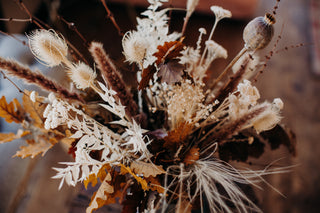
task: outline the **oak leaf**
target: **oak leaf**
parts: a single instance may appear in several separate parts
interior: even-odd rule
[[[91,183],[92,187],[94,187],[98,182],[98,177],[102,183],[103,179],[104,180],[107,175],[107,171],[110,171],[111,167],[110,165],[106,164],[104,165],[100,168],[100,169],[97,174],[93,173],[94,174],[90,174],[88,178],[84,180],[84,185],[87,190],[87,188],[89,183]]]
[[[147,181],[149,186],[152,191],[156,191],[160,194],[161,194],[165,192],[165,189],[161,184],[157,177],[150,176],[146,178],[146,182]]]
[[[18,130],[17,134],[11,133],[0,133],[0,144],[3,143],[9,142],[14,140],[17,139],[21,138],[31,133],[28,131]]]
[[[9,123],[13,122],[20,123],[24,120],[24,111],[21,106],[17,99],[13,99],[13,101],[9,103],[7,103],[5,96],[2,96],[1,100],[0,98],[0,117],[2,117]]]
[[[24,92],[25,94],[22,98],[22,103],[25,110],[29,115],[33,122],[34,127],[43,128],[44,124],[43,125],[42,115],[45,108],[45,105],[41,103],[36,101],[36,102],[31,101],[30,96],[30,91],[25,90]]]
[[[165,172],[162,167],[163,166],[158,166],[151,163],[148,163],[140,161],[133,161],[130,166],[133,171],[137,174],[143,174],[145,178],[146,177],[152,176],[155,177],[160,174],[164,174]]]
[[[38,140],[37,142],[33,139],[29,140],[27,140],[25,141],[29,144],[26,146],[21,146],[19,151],[17,151],[15,155],[13,157],[17,156],[23,158],[27,158],[25,157],[31,156],[31,158],[33,158],[37,155],[42,153],[42,156],[46,155],[44,154],[54,145],[49,142],[43,139]]]
[[[94,194],[90,203],[86,210],[86,213],[92,213],[92,211],[97,209],[100,208],[105,205],[105,202],[108,198],[109,194],[115,193],[114,192],[114,187],[107,182],[113,180],[109,172],[102,181],[102,182],[98,190]]]

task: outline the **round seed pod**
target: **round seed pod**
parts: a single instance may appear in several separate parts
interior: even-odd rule
[[[256,50],[265,48],[270,42],[273,36],[274,32],[273,24],[276,22],[275,17],[271,14],[267,13],[264,17],[260,16],[261,17],[257,17],[248,23],[244,30],[243,34],[243,38],[245,43],[245,48],[249,51],[254,51]]]

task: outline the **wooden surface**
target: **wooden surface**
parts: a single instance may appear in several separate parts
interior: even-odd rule
[[[319,212],[317,205],[320,200],[320,163],[319,159],[320,151],[320,94],[320,79],[311,73],[311,59],[310,55],[311,47],[311,26],[309,20],[309,0],[283,0],[278,11],[275,38],[283,31],[277,50],[289,46],[304,43],[304,47],[294,48],[275,54],[269,62],[264,74],[259,78],[257,85],[260,91],[262,98],[270,101],[274,98],[279,97],[283,100],[285,107],[283,113],[283,122],[295,132],[297,136],[298,157],[292,158],[284,148],[274,152],[270,152],[263,158],[263,162],[270,162],[276,159],[282,159],[276,164],[284,166],[295,165],[291,173],[266,177],[268,182],[287,197],[283,197],[265,184],[262,191],[256,190],[264,212],[277,213],[291,212],[295,213],[302,212]],[[85,206],[75,207],[75,203],[79,203],[83,197],[84,202],[88,202],[87,197],[76,196],[78,188],[64,187],[60,193],[57,189],[59,182],[50,178],[54,173],[51,166],[57,166],[57,162],[69,159],[60,148],[57,147],[47,153],[44,159],[38,159],[33,163],[29,160],[9,159],[1,161],[3,170],[7,169],[14,177],[9,177],[3,171],[0,179],[4,186],[0,191],[0,212],[7,212],[10,207],[6,206],[18,192],[19,184],[25,177],[28,166],[34,166],[25,186],[25,190],[18,200],[13,212],[62,212],[76,211],[84,212]],[[78,23],[80,31],[84,33],[89,40],[103,41],[107,50],[113,59],[121,59],[120,38],[114,33],[114,29],[110,23],[103,24],[96,20],[104,18],[104,12],[98,4],[84,7],[78,4],[65,9],[67,19]],[[246,22],[232,21],[224,21],[218,26],[215,40],[227,48],[231,59],[243,45],[242,36],[242,30]],[[213,17],[199,16],[193,16],[187,30],[186,42],[191,43],[196,36],[197,29],[203,26],[209,30],[213,22]],[[114,14],[123,30],[133,29],[134,19],[122,15],[125,8],[111,7]],[[262,0],[256,15],[261,15],[272,10],[275,0]],[[219,59],[213,69],[218,70],[228,62]],[[180,29],[181,22],[177,19],[183,16],[178,14],[173,28]],[[17,146],[8,148],[12,154]],[[2,153],[7,151],[0,147]],[[86,15],[82,15],[85,7]],[[4,168],[3,163],[8,164]]]

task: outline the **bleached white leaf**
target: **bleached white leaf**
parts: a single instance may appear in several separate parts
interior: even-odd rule
[[[83,134],[84,133],[80,130],[79,130],[71,136],[69,137],[72,138],[76,138],[74,139],[80,138]]]

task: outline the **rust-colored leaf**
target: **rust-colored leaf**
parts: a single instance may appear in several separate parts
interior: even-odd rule
[[[153,76],[156,71],[156,69],[153,65],[149,65],[146,69],[143,69],[140,84],[139,82],[139,86],[138,89],[141,90],[147,87],[150,80],[153,79]]]
[[[181,50],[183,50],[184,46],[184,44],[180,41],[173,41],[169,42],[166,42],[162,45],[157,46],[158,52],[154,53],[153,56],[157,57],[156,64],[158,65],[161,63],[165,63],[168,61],[178,57],[181,55]]]
[[[178,124],[177,128],[174,129],[169,132],[168,131],[168,136],[164,138],[166,142],[165,141],[164,147],[167,147],[173,145],[171,144],[176,144],[181,142],[185,140],[190,133],[193,127],[193,125],[189,123],[185,122],[180,122],[182,123]]]
[[[2,117],[9,123],[13,122],[20,123],[24,120],[24,112],[20,104],[17,99],[14,99],[12,102],[8,103],[7,102],[5,96],[2,96],[1,100],[0,98],[0,117]]]
[[[193,147],[192,147],[186,155],[185,160],[184,158],[184,162],[186,165],[190,165],[192,164],[199,159],[199,148],[195,146]]]
[[[140,161],[133,161],[131,164],[131,169],[137,174],[143,174],[145,178],[146,177],[152,176],[155,177],[160,174],[164,174],[165,172],[162,167],[163,166],[158,166],[153,164]]]

